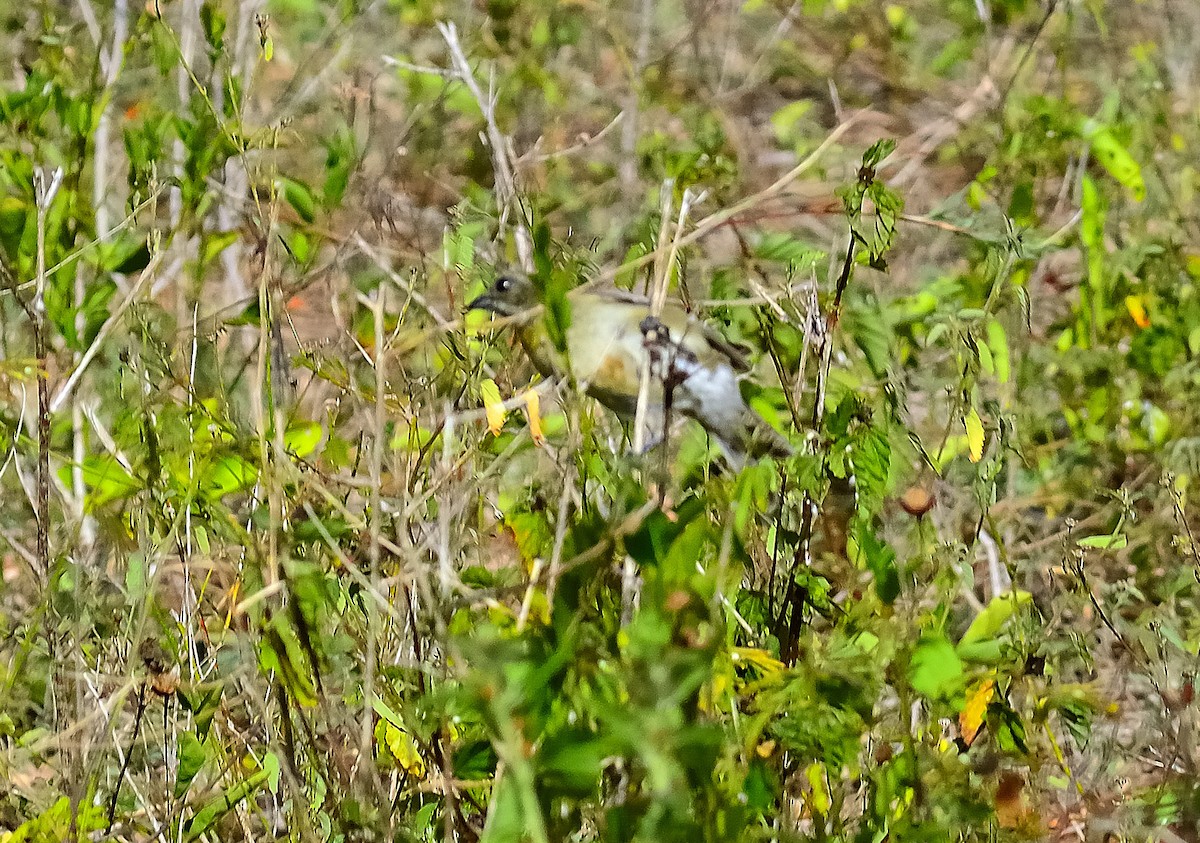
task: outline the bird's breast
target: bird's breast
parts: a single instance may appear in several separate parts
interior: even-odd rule
[[[636,404],[643,368],[648,359],[638,331],[632,331],[623,325],[604,324],[593,321],[573,324],[569,336],[569,347],[574,374],[593,396],[616,411],[629,413]]]

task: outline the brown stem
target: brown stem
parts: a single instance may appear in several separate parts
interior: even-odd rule
[[[148,698],[147,689],[147,683],[143,682],[140,689],[132,736],[131,740],[111,795],[107,819],[108,823],[108,835],[112,832],[120,789],[123,781],[128,772],[132,755],[136,747]]]
[[[802,566],[806,569],[811,567],[811,548],[816,519],[817,505],[810,490],[805,489],[802,500],[799,538],[786,593],[777,627],[783,629],[786,621],[786,635],[781,637],[781,659],[791,665],[798,654],[798,638],[803,619],[803,611],[806,595],[802,594],[796,575]],[[834,299],[826,318],[826,326],[821,339],[821,357],[818,369],[816,393],[811,416],[811,432],[817,436],[822,427],[827,380],[831,364],[832,332],[839,322],[842,297],[852,273],[857,242],[856,237],[851,233],[844,260],[835,287]],[[821,474],[825,472],[824,452],[820,452]]]

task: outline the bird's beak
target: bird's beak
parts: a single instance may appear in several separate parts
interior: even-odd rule
[[[478,310],[493,311],[494,307],[493,302],[486,292],[467,304],[465,309],[468,313],[473,310]]]

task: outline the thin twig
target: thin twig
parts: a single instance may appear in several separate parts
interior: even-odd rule
[[[438,543],[437,552],[440,590],[442,599],[448,603],[454,580],[454,570],[450,552],[450,506],[440,506],[439,510],[438,525]],[[442,432],[442,463],[443,479],[449,478],[455,470],[454,447],[456,431],[454,415],[447,404],[444,424]]]
[[[800,571],[811,568],[811,550],[817,512],[817,504],[810,490],[805,488],[801,505],[801,522],[797,547],[778,625],[787,634],[782,638],[781,657],[785,663],[792,663],[797,655],[798,640],[804,605],[797,576]],[[816,445],[822,429],[826,391],[831,362],[834,329],[839,321],[842,296],[853,270],[857,239],[851,232],[842,267],[836,282],[834,299],[826,318],[821,337],[821,357],[818,365],[816,389],[810,427],[811,441]],[[822,475],[824,472],[824,462],[822,458]]]
[[[630,75],[630,81],[623,109],[627,116],[623,126],[621,141],[621,162],[619,168],[619,176],[622,187],[628,195],[633,195],[637,180],[637,161],[636,150],[639,132],[641,77],[648,63],[651,39],[653,35],[655,0],[639,0],[638,32]]]
[[[37,376],[38,408],[37,538],[36,551],[43,573],[48,575],[50,570],[49,537],[49,488],[50,480],[49,457],[51,417],[48,378],[47,328],[45,294],[47,278],[46,267],[46,223],[49,210],[63,181],[64,172],[61,167],[56,169],[47,184],[45,170],[35,171],[34,181],[37,216],[36,283],[33,313],[35,344],[35,355],[38,361]]]
[[[139,737],[144,716],[148,696],[146,683],[143,683],[139,694],[135,716],[133,732],[131,737],[129,749],[127,751],[112,792],[107,815],[108,829],[110,833],[114,824],[118,800],[122,782],[127,774],[131,758]]]
[[[106,53],[101,47],[101,69],[104,75],[103,88],[97,99],[102,103],[101,111],[96,123],[93,150],[93,203],[95,211],[95,225],[97,234],[103,236],[107,234],[109,222],[109,203],[114,200],[108,181],[112,108],[111,90],[117,79],[124,61],[126,40],[128,36],[128,0],[113,0],[113,33],[111,46]]]
[[[450,324],[449,320],[434,306],[430,303],[426,297],[417,291],[411,281],[407,281],[391,267],[382,254],[369,244],[359,233],[355,232],[353,236],[354,242],[362,252],[370,258],[375,264],[382,271],[415,302],[432,317],[439,326],[446,326]]]
[[[421,65],[413,63],[391,56],[383,56],[382,59],[385,64],[418,73],[435,76],[445,79],[454,79],[458,78],[458,73],[454,71],[427,65]]]
[[[387,418],[385,399],[387,388],[387,346],[384,335],[387,287],[381,285],[376,289],[372,310],[375,350],[373,365],[375,381],[375,397],[372,420],[372,445],[369,468],[371,483],[370,487],[369,538],[368,556],[370,567],[371,589],[375,594],[380,592],[381,565],[382,501],[383,466]],[[360,735],[360,751],[365,758],[370,756],[373,736],[374,716],[374,687],[379,636],[379,614],[371,611],[367,619],[368,631],[363,680],[363,702]]]
[[[563,570],[562,559],[576,479],[570,471],[562,471],[562,486],[559,498],[554,538],[547,580],[546,598],[548,607],[553,607],[553,602],[559,578]],[[571,430],[578,431],[578,425],[574,424]],[[574,461],[568,461],[573,467]]]
[[[533,248],[532,239],[520,207],[515,180],[515,169],[509,154],[509,146],[496,121],[494,97],[484,95],[464,52],[454,23],[438,22],[437,27],[448,47],[453,65],[459,77],[466,85],[479,106],[485,121],[487,138],[494,167],[499,204],[503,215],[512,212],[516,218],[515,229],[517,251],[523,270],[530,273],[533,269]]]
[[[651,304],[651,315],[656,317],[660,314],[666,295],[666,288],[670,273],[669,267],[663,257],[663,246],[670,231],[670,224],[673,201],[674,179],[666,179],[662,184],[660,198],[660,226],[654,250],[650,255],[654,261],[654,285],[647,290]],[[645,449],[645,432],[649,402],[651,379],[649,356],[644,354],[639,377],[639,387],[635,411],[633,445],[635,453],[642,453]]]
[[[571,155],[590,148],[603,139],[613,129],[624,120],[625,112],[617,112],[613,119],[595,134],[580,133],[576,143],[572,145],[561,149],[543,153],[538,152],[537,148],[541,141],[541,137],[533,148],[514,161],[518,166],[528,162],[540,163]]]

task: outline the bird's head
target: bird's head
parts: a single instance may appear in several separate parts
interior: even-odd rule
[[[516,272],[505,272],[500,274],[486,291],[467,305],[468,310],[482,309],[500,316],[514,316],[536,307],[539,303],[536,289],[530,279]]]

